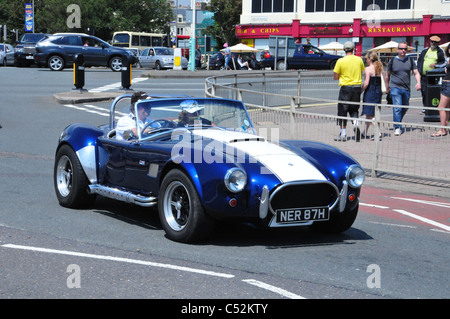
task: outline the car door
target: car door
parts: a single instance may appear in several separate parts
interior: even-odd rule
[[[94,38],[90,37],[82,37],[83,47],[83,53],[85,56],[85,64],[89,66],[106,66],[107,62],[105,49],[103,43],[98,40]]]
[[[98,137],[98,163],[99,161],[98,179],[99,183],[104,185],[119,186],[123,186],[125,172],[126,158],[128,145],[133,142],[104,137]]]
[[[302,59],[303,63],[303,68],[310,69],[323,69],[324,67],[323,55],[321,50],[311,45],[303,45],[303,52]]]
[[[14,49],[11,45],[7,44],[6,45],[6,56],[7,64],[10,65],[14,65]]]
[[[66,61],[66,65],[71,65],[74,61],[74,56],[78,54],[82,54],[83,53],[82,48],[82,44],[81,37],[77,35],[70,35],[64,37],[60,44],[56,44],[58,45],[58,51],[59,51],[63,54],[64,58]]]
[[[141,67],[148,67],[149,62],[148,60],[149,48],[146,48],[141,52],[139,56],[139,60]]]

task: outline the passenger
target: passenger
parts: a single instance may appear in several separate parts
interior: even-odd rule
[[[116,129],[116,139],[121,140],[127,140],[137,135],[136,122],[135,107],[135,103],[140,100],[147,99],[149,94],[141,91],[133,94],[131,98],[130,113],[120,118],[117,124]],[[146,107],[139,105],[138,109],[139,129],[142,129],[148,121],[147,118],[149,115],[151,110],[150,107]]]
[[[178,126],[184,126],[195,125],[197,120],[201,124],[211,125],[211,121],[207,119],[200,116],[202,111],[204,107],[199,106],[195,100],[187,100],[182,102],[180,106],[181,106],[182,110],[178,116]]]

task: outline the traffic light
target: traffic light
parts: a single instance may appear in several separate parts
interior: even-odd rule
[[[211,38],[210,36],[206,36],[205,34],[205,52],[210,52],[211,50]]]

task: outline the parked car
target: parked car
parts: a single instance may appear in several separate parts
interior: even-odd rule
[[[172,48],[162,47],[151,47],[143,50],[139,56],[139,64],[143,67],[147,67],[159,70],[166,69],[172,69],[174,66],[174,51]],[[181,65],[182,69],[188,69],[188,61],[185,57],[181,57]]]
[[[219,70],[223,69],[225,63],[225,59],[223,53],[219,52],[210,57],[209,62],[209,69],[212,70]]]
[[[298,69],[334,69],[337,60],[343,56],[328,54],[316,47],[308,44],[295,44],[296,47],[288,48],[288,53],[285,62],[285,56],[283,55],[277,56],[275,62],[275,53],[271,48],[267,54],[267,50],[261,60],[262,68],[269,67],[274,70],[275,65],[277,70]]]
[[[82,54],[84,57],[84,67],[101,66],[109,67],[114,71],[121,71],[122,63],[122,57],[127,57],[133,65],[136,61],[135,55],[130,51],[122,48],[114,47],[102,40],[96,37],[90,35],[77,33],[57,33],[41,41],[36,44],[36,52],[34,56],[35,62],[41,66],[47,66],[53,71],[60,71],[67,67],[71,67],[74,62],[74,56]]]
[[[21,40],[17,44],[15,48],[14,61],[15,66],[29,66],[34,64],[34,56],[36,43],[43,39],[47,38],[50,34],[40,33],[27,33],[22,36]]]
[[[14,65],[14,48],[9,44],[4,43],[0,43],[0,65],[5,66],[10,65]]]
[[[357,215],[359,204],[359,196],[364,177],[364,170],[353,158],[336,148],[312,141],[292,140],[270,142],[263,136],[258,136],[243,102],[235,100],[214,98],[164,97],[153,96],[135,103],[134,110],[136,115],[143,106],[150,114],[144,126],[139,126],[139,117],[134,117],[136,127],[140,127],[136,135],[130,133],[127,140],[117,139],[115,109],[133,95],[125,94],[116,98],[111,106],[109,123],[98,127],[90,124],[73,124],[64,129],[59,138],[54,165],[54,185],[58,201],[63,207],[78,208],[93,204],[97,195],[145,207],[157,207],[162,226],[168,238],[176,241],[188,243],[207,238],[212,232],[215,224],[224,219],[243,222],[266,227],[309,226],[322,232],[342,232],[351,227]]]

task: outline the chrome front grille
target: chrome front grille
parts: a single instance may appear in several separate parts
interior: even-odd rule
[[[296,182],[288,183],[281,185],[273,191],[270,197],[270,209],[273,213],[278,209],[296,208],[319,207],[323,207],[327,206],[331,209],[337,204],[339,197],[339,191],[335,185],[326,181],[314,181]]]

